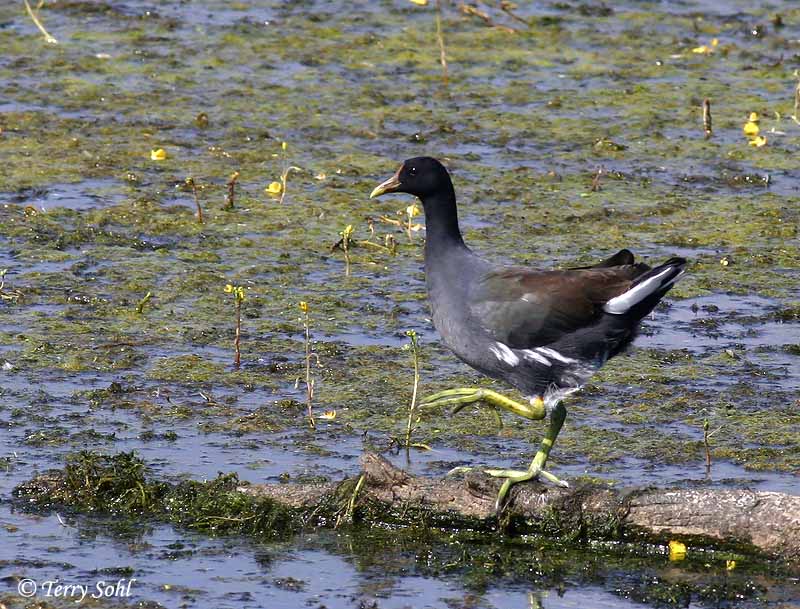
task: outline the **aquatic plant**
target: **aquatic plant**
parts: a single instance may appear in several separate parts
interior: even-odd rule
[[[711,110],[711,102],[707,97],[703,102],[702,108],[703,126],[706,140],[712,136],[713,132]]]
[[[198,188],[195,180],[191,177],[186,177],[185,182],[186,186],[190,189],[193,195],[196,207],[197,219],[198,223],[203,224],[204,222],[203,213],[201,205],[199,199]]]
[[[422,224],[413,222],[413,219],[421,215],[421,211],[416,203],[415,203],[395,212],[397,216],[406,217],[402,220],[392,218],[385,215],[379,217],[379,221],[399,227],[406,231],[409,241],[413,241],[413,233],[420,231],[424,228]]]
[[[366,219],[370,235],[368,239],[356,241],[357,245],[375,249],[377,250],[386,252],[392,255],[396,255],[396,243],[393,236],[389,234],[384,235],[384,245],[373,241],[376,235],[374,221],[371,217]]]
[[[280,195],[279,202],[281,204],[283,203],[286,195],[288,184],[288,176],[291,171],[302,171],[298,166],[289,165],[287,152],[288,146],[287,142],[283,141],[281,144],[281,154],[283,167],[279,182],[275,181],[271,182],[265,189],[268,194],[275,196]]]
[[[411,447],[411,436],[415,428],[415,424],[419,422],[419,417],[415,418],[417,407],[417,399],[420,376],[419,367],[419,358],[420,350],[418,336],[414,330],[408,330],[405,335],[409,337],[409,344],[403,347],[411,351],[413,368],[414,373],[413,377],[412,396],[408,411],[408,415],[405,438],[405,447]]]
[[[16,289],[9,290],[5,288],[5,276],[9,269],[0,269],[0,299],[11,302],[18,303],[22,298],[23,294],[20,290]]]
[[[442,25],[442,19],[441,0],[436,0],[436,10],[435,17],[437,41],[440,53],[440,63],[442,67],[442,77],[443,83],[446,87],[448,84],[448,67],[445,44]]]
[[[743,127],[743,132],[750,146],[759,147],[763,147],[767,142],[767,137],[760,135],[760,128],[759,124],[760,118],[757,112],[751,112],[748,119]]]
[[[44,0],[41,0],[34,11],[27,0],[23,0],[27,12],[36,26],[45,38],[45,41],[49,44],[58,44],[58,40],[51,35],[45,28],[38,17],[38,12],[44,4]]]
[[[240,174],[238,171],[234,171],[231,175],[226,185],[227,187],[225,206],[222,208],[225,210],[230,210],[234,209],[235,201],[235,189],[237,180]]]
[[[135,310],[137,314],[141,315],[146,304],[151,300],[152,296],[152,292],[148,291],[145,295],[137,304]]]
[[[311,373],[311,359],[315,357],[319,366],[319,359],[317,354],[312,351],[310,337],[310,326],[309,307],[307,301],[302,301],[298,304],[302,314],[301,318],[304,330],[305,370],[306,399],[307,407],[307,415],[311,428],[316,428],[316,424],[313,415],[314,380]]]
[[[416,203],[408,206],[405,211],[407,216],[406,225],[406,231],[410,242],[413,241],[413,231],[421,230],[422,226],[413,222],[414,217],[421,215],[421,211]]]
[[[800,124],[800,82],[799,80],[795,86],[794,93],[794,113],[791,118],[797,123]],[[800,75],[796,69],[795,74],[796,77],[800,77]]]
[[[344,253],[346,265],[346,276],[350,277],[350,249],[352,242],[352,237],[354,230],[352,224],[348,224],[339,234],[341,238],[334,246],[342,250]]]
[[[709,439],[722,429],[722,424],[713,431],[709,431],[710,427],[709,419],[705,418],[703,424],[703,439],[706,462],[706,470],[707,474],[710,473],[712,462],[711,449]]]
[[[245,297],[244,287],[240,286],[235,286],[231,284],[226,284],[223,292],[233,294],[235,303],[235,313],[236,317],[235,324],[235,332],[234,347],[235,351],[234,366],[237,370],[240,366],[241,355],[240,348],[241,326],[241,307]]]

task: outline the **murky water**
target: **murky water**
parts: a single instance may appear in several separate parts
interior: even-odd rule
[[[484,7],[496,28],[444,6],[450,85],[442,85],[432,10],[401,0],[370,2],[82,2],[48,1],[40,16],[60,45],[46,46],[20,6],[0,6],[0,269],[7,269],[0,304],[0,606],[25,606],[16,591],[20,578],[81,584],[135,579],[125,606],[246,607],[787,607],[800,605],[798,579],[772,564],[742,564],[730,573],[719,560],[670,564],[663,552],[633,556],[623,547],[571,546],[545,540],[513,540],[353,529],[307,533],[283,543],[209,537],[147,521],[131,528],[99,516],[29,513],[11,499],[11,489],[77,450],[138,451],[156,477],[206,479],[227,471],[253,483],[352,477],[364,450],[382,450],[395,463],[421,475],[440,476],[456,465],[518,466],[530,460],[543,426],[509,418],[501,431],[486,409],[425,413],[415,436],[434,450],[407,455],[387,450],[404,425],[411,375],[405,330],[416,329],[423,344],[423,392],[474,382],[474,376],[436,343],[424,299],[420,232],[412,237],[380,216],[403,220],[408,198],[369,202],[366,194],[404,158],[426,153],[450,159],[467,240],[489,258],[536,265],[580,266],[625,246],[653,261],[680,254],[693,260],[687,276],[644,327],[632,353],[615,359],[568,407],[570,415],[552,456],[552,469],[562,477],[601,477],[621,486],[694,484],[800,493],[800,279],[798,135],[792,115],[800,12],[790,1],[757,8],[745,2],[524,3],[517,14],[533,24],[530,30],[489,2]],[[312,434],[304,422],[303,333],[297,303],[310,303],[316,365],[316,408],[338,413]],[[223,285],[245,285],[242,370],[232,370],[233,307]],[[749,146],[740,128],[751,111],[758,112],[766,147]],[[349,277],[342,253],[330,248],[348,223],[356,230]],[[294,164],[283,206],[263,189]],[[704,97],[712,98],[714,137],[704,140],[699,107]],[[194,196],[181,186],[189,175],[197,182],[207,223],[196,223]],[[240,171],[235,211],[222,210],[229,175]],[[706,473],[701,428],[709,420],[714,466]],[[395,256],[379,248],[388,233],[399,243]],[[58,607],[76,599],[47,598],[40,589],[36,598]],[[149,160],[156,148],[166,149],[166,161]],[[711,54],[692,50],[719,39]],[[589,188],[601,168],[600,191]]]

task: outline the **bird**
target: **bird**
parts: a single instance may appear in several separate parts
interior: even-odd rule
[[[471,250],[464,242],[459,225],[455,191],[450,174],[442,163],[433,157],[417,157],[404,161],[396,173],[371,190],[370,199],[390,193],[406,193],[417,197],[422,203],[425,219],[424,268],[431,318],[445,346],[467,365],[485,375],[508,384],[525,396],[524,402],[483,387],[457,388],[438,392],[421,400],[422,407],[455,406],[454,413],[473,403],[481,402],[532,420],[550,419],[540,446],[527,470],[484,468],[485,473],[503,480],[496,501],[496,510],[502,510],[513,484],[541,478],[564,488],[570,485],[545,469],[546,462],[567,415],[562,399],[579,390],[609,359],[623,352],[636,336],[641,320],[649,314],[685,271],[687,260],[676,256],[653,268],[636,260],[628,248],[593,266],[548,270],[492,264]],[[463,466],[452,471],[475,469]]]

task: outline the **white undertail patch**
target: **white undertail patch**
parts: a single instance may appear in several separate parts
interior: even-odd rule
[[[511,366],[515,366],[519,364],[519,358],[509,347],[502,343],[496,342],[494,346],[489,347],[489,350],[500,360]]]
[[[676,270],[671,266],[642,282],[620,295],[606,302],[604,309],[608,314],[624,314],[635,305],[658,290],[672,284],[677,277],[663,285],[660,279]]]

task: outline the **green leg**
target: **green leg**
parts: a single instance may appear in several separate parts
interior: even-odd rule
[[[443,391],[427,397],[421,402],[421,406],[431,407],[435,406],[456,405],[452,413],[456,413],[469,404],[480,401],[484,401],[494,407],[498,407],[532,420],[542,420],[546,415],[546,410],[541,399],[532,400],[531,404],[525,404],[511,399],[491,390],[482,388],[463,388]]]
[[[496,507],[499,511],[503,507],[506,498],[512,486],[517,483],[527,481],[541,476],[559,486],[565,487],[569,486],[566,482],[543,470],[553,445],[566,418],[566,408],[560,403],[553,408],[550,417],[550,424],[540,447],[527,471],[523,472],[512,470],[485,470],[489,475],[505,478],[497,497]]]
[[[498,495],[496,505],[498,510],[502,508],[510,489],[514,484],[537,478],[543,478],[559,486],[568,487],[568,484],[550,473],[543,470],[550,452],[566,417],[566,409],[560,402],[550,412],[550,424],[541,445],[528,470],[483,469],[488,475],[505,478]],[[455,405],[453,412],[458,412],[470,403],[485,401],[496,409],[501,408],[532,420],[539,420],[545,418],[547,411],[541,398],[532,399],[528,405],[515,401],[491,390],[479,388],[465,388],[443,391],[428,397],[421,404],[425,406]],[[467,467],[458,467],[449,473],[456,473],[470,471],[475,468]]]

